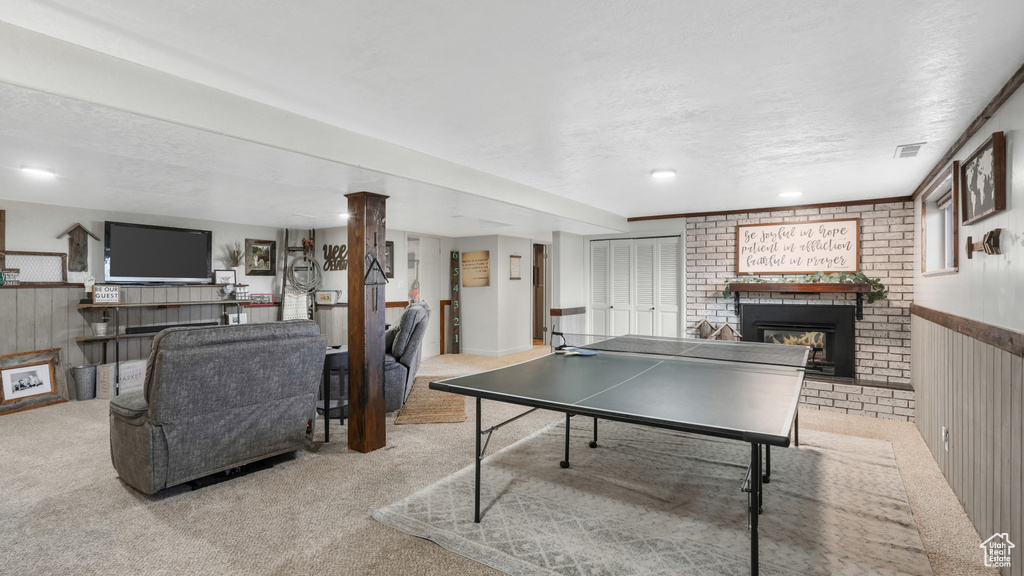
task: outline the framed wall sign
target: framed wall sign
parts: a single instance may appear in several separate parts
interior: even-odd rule
[[[235,270],[214,270],[214,284],[235,284],[236,280]]]
[[[965,226],[979,221],[1006,209],[1006,149],[1004,132],[995,132],[960,165],[960,190],[961,196],[962,222]]]
[[[249,299],[251,306],[268,306],[274,304],[274,294],[270,293],[252,293]]]
[[[737,226],[736,251],[736,271],[737,275],[754,274],[794,274],[816,272],[856,272],[859,268],[859,219],[843,219],[801,222],[788,222]]]
[[[116,285],[94,285],[93,288],[92,300],[94,304],[103,303],[120,303],[120,287]]]
[[[461,265],[462,273],[462,287],[485,287],[490,285],[489,251],[477,251],[475,252],[467,252],[462,255],[462,261]]]
[[[521,280],[521,256],[517,255],[510,255],[510,280]]]
[[[245,257],[246,275],[263,276],[276,276],[276,241],[245,239]]]
[[[385,274],[387,278],[394,278],[394,241],[385,241],[385,259],[384,264]]]

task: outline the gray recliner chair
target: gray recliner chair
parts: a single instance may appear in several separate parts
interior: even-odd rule
[[[162,331],[154,338],[143,389],[129,392],[110,400],[110,445],[113,464],[123,482],[146,494],[276,455],[303,448],[311,435],[326,346],[317,324],[309,319],[280,322],[196,328],[173,328]]]
[[[385,362],[384,385],[386,412],[392,412],[401,408],[411,390],[420,361],[422,343],[429,321],[430,311],[426,303],[420,302],[407,306],[398,323],[389,328],[385,335]]]

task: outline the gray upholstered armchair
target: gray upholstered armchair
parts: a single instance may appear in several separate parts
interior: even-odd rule
[[[326,346],[318,325],[309,319],[283,322],[195,328],[173,328],[162,331],[154,338],[143,389],[122,394],[110,402],[110,442],[113,465],[124,482],[147,495],[162,489],[303,447],[311,432]]]
[[[420,363],[421,347],[428,324],[430,311],[425,302],[418,302],[407,307],[398,322],[385,333],[385,371],[384,375],[386,412],[392,412],[402,407],[412,387]]]

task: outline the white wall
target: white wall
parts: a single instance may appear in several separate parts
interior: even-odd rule
[[[227,245],[238,241],[244,249],[245,238],[277,241],[279,276],[244,276],[244,266],[237,270],[237,282],[249,284],[251,293],[270,292],[280,294],[280,274],[283,263],[284,232],[276,228],[235,224],[196,219],[188,219],[111,211],[103,211],[0,200],[0,210],[6,210],[6,248],[11,251],[68,252],[68,239],[55,237],[78,222],[102,239],[104,234],[104,220],[208,230],[212,231],[213,251],[213,269],[225,269],[218,257]],[[89,238],[88,272],[68,272],[68,282],[80,284],[86,274],[91,274],[97,282],[103,283],[103,242]]]
[[[587,243],[585,237],[565,232],[554,232],[551,249],[552,275],[551,279],[552,293],[552,300],[551,307],[556,309],[582,307],[587,305],[588,284],[586,272],[586,264],[588,256],[586,247]]]
[[[530,261],[532,241],[527,239],[497,236],[454,238],[451,249],[463,252],[490,251],[490,286],[482,287],[462,288],[460,292],[462,307],[462,353],[488,356],[502,356],[530,349],[532,345],[532,334],[531,283],[527,280],[510,280],[510,255],[517,254]]]
[[[1024,284],[1024,259],[1021,254],[1024,247],[1024,146],[1017,146],[1018,137],[1024,127],[1024,90],[1018,90],[966,144],[954,159],[963,161],[994,132],[1003,131],[1006,137],[1007,153],[1007,209],[972,225],[959,227],[958,273],[941,276],[923,276],[920,271],[921,253],[920,234],[916,234],[915,251],[915,303],[945,312],[1024,332],[1024,308],[1021,304],[1022,288]],[[988,255],[976,253],[972,259],[967,259],[965,248],[968,236],[972,236],[977,243],[986,232],[1001,227],[1001,255]],[[920,199],[917,199],[915,212],[918,216],[917,226],[920,226]]]

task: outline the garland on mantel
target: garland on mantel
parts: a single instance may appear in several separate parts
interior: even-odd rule
[[[817,272],[805,276],[799,279],[789,278],[776,280],[772,282],[785,283],[862,283],[871,285],[872,290],[865,294],[868,303],[886,299],[889,292],[879,278],[869,278],[861,271],[856,272],[845,272],[831,273]],[[732,298],[731,283],[770,283],[766,279],[759,277],[745,277],[743,278],[733,278],[727,281],[723,293],[724,298]]]

